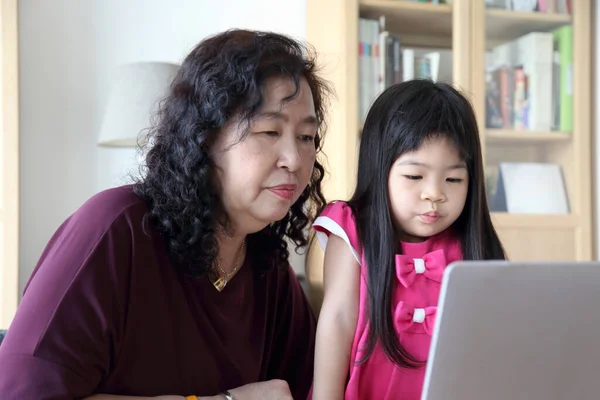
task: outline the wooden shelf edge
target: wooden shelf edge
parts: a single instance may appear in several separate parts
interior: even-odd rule
[[[403,45],[422,46],[426,47],[441,45],[445,47],[451,45],[453,17],[453,5],[438,4],[392,0],[359,0],[359,15],[364,18],[375,19],[385,16],[385,23],[386,29],[400,35]]]
[[[502,129],[486,129],[485,140],[490,143],[512,143],[533,142],[537,143],[550,142],[565,142],[571,140],[572,136],[571,132],[557,131],[531,131]]]
[[[579,227],[579,216],[572,214],[520,214],[514,213],[492,212],[492,221],[497,228],[513,228],[524,229],[531,228],[535,229],[544,228],[554,228],[573,229]]]
[[[499,9],[486,9],[486,16],[489,17],[501,19],[510,19],[515,20],[548,22],[561,23],[572,23],[572,18],[570,14],[535,12],[527,12]]]
[[[409,11],[416,11],[426,13],[428,12],[433,13],[452,13],[452,5],[446,4],[421,3],[417,2],[409,2],[394,0],[359,0],[359,7],[364,7],[375,8],[400,10]]]

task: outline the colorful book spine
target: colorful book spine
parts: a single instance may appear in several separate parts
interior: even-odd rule
[[[560,73],[559,92],[559,130],[564,131],[572,131],[573,127],[573,29],[571,25],[567,25],[557,29],[553,32],[555,43],[555,47],[559,55],[559,69]]]

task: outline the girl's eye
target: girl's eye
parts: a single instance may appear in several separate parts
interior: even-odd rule
[[[463,181],[463,179],[457,178],[447,178],[447,182],[454,183],[459,183]]]
[[[411,180],[418,180],[422,179],[422,176],[416,175],[404,175],[405,178]]]
[[[267,135],[270,136],[274,136],[278,135],[278,132],[276,131],[263,131],[262,133]]]

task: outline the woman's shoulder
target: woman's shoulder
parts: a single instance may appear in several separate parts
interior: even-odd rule
[[[132,210],[141,209],[145,212],[149,210],[146,202],[134,192],[134,185],[124,185],[117,187],[106,189],[95,194],[82,204],[75,214],[83,215],[96,214],[105,218],[117,217],[121,214],[131,212]]]
[[[142,227],[143,218],[149,210],[147,204],[144,200],[134,193],[132,184],[117,187],[104,190],[93,195],[78,208],[66,221],[70,227],[84,230],[88,233],[90,237],[99,237],[108,231],[112,229],[121,222],[126,224],[131,228],[135,230]]]
[[[125,254],[131,253],[131,247],[136,238],[145,234],[144,219],[148,209],[145,201],[135,194],[131,185],[127,185],[104,190],[92,196],[86,201],[60,225],[48,242],[38,262],[36,268],[54,258],[71,259],[70,265],[74,267],[73,274],[91,259],[93,255],[104,251],[117,252]]]
[[[144,201],[135,194],[132,186],[123,186],[105,190],[94,195],[85,202],[59,226],[46,245],[25,287],[26,292],[34,281],[44,282],[52,281],[57,293],[66,293],[71,286],[76,287],[76,277],[84,281],[86,276],[110,276],[123,278],[129,274],[131,256],[135,247],[139,253],[152,246],[152,240],[145,232],[144,217],[148,209]],[[100,281],[96,278],[92,278],[93,282]]]

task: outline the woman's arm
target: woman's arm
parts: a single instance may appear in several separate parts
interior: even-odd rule
[[[360,267],[352,254],[348,245],[340,238],[332,234],[329,238],[325,252],[324,267],[324,299],[319,318],[317,330],[313,395],[313,400],[343,400],[348,374],[352,343],[358,320]]]
[[[265,354],[269,355],[264,359],[268,362],[266,378],[271,379],[278,379],[286,381],[289,385],[290,391],[294,399],[305,400],[309,394],[313,379],[316,327],[317,323],[316,318],[308,300],[291,266],[286,271],[280,270],[277,274],[278,283],[277,288],[268,301],[276,306],[273,312],[274,318],[270,318],[273,322],[274,329]]]
[[[84,398],[83,400],[185,400],[185,397],[181,396],[167,396],[149,397],[127,396],[109,395],[99,394]],[[222,396],[214,396],[210,397],[198,397],[198,400],[222,400],[225,398]]]
[[[288,384],[282,380],[274,379],[272,380],[252,383],[233,389],[228,391],[235,400],[293,400]],[[169,396],[147,397],[125,396],[98,394],[82,399],[85,400],[185,400],[184,396]],[[221,395],[206,397],[198,397],[198,400],[225,400],[225,396]]]
[[[185,400],[185,397],[181,396],[167,396],[149,397],[127,396],[111,395],[100,394],[87,397],[82,400]],[[198,397],[198,400],[214,400],[218,399],[218,397]]]

